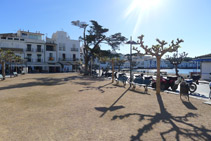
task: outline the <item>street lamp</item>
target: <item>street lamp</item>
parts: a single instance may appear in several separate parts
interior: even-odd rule
[[[131,83],[133,79],[132,76],[132,45],[135,44],[139,44],[137,42],[133,41],[132,40],[132,35],[130,38],[130,41],[126,42],[126,44],[130,44],[130,85],[131,87]]]

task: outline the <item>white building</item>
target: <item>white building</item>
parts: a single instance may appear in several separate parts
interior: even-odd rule
[[[66,32],[62,31],[58,31],[52,35],[52,38],[46,38],[46,42],[45,40],[44,42],[43,35],[45,35],[38,32],[35,33],[27,31],[22,31],[20,30],[16,33],[12,33],[0,34],[0,48],[4,50],[8,49],[14,51],[14,53],[22,58],[25,62],[21,64],[19,64],[19,69],[23,67],[27,67],[29,72],[54,72],[67,71],[71,71],[76,68],[77,65],[78,67],[80,56],[80,42],[77,40],[72,40],[68,37]],[[15,66],[15,64],[12,64],[13,69]]]
[[[53,32],[52,39],[55,43],[57,46],[56,51],[57,61],[62,67],[61,66],[62,71],[71,71],[77,69],[78,66],[80,62],[80,42],[77,40],[71,40],[69,36],[68,36],[66,32],[62,31],[56,31],[58,32],[54,33]],[[49,54],[47,54],[49,58],[50,57]]]
[[[201,69],[200,67],[201,73],[201,79],[207,80],[211,80],[211,54],[205,54],[207,55],[198,56],[196,61],[200,62],[200,65]]]
[[[142,69],[149,68],[157,68],[157,62],[156,58],[154,58],[150,56],[142,55],[144,56],[133,56],[132,61],[135,65],[133,68],[137,69],[138,68]],[[165,59],[161,59],[161,68],[168,68],[168,64],[167,64]],[[124,68],[130,68],[130,62],[131,61],[126,61],[124,65]],[[127,59],[128,60],[128,56],[126,54],[125,59]]]
[[[42,71],[42,67],[46,64],[42,64],[44,63],[44,52],[45,42],[43,39],[43,34],[36,32],[38,33],[34,33],[27,31],[22,31],[20,30],[16,33],[12,33],[0,34],[0,48],[4,50],[6,50],[8,49],[15,52],[16,55],[21,56],[22,59],[25,59],[26,63],[25,66],[27,66],[30,72],[31,71],[33,70],[38,72]],[[19,64],[19,68],[21,65],[23,68],[24,64],[20,65]],[[14,64],[12,64],[12,67],[14,67]]]

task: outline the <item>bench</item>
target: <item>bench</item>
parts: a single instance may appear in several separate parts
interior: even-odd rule
[[[123,75],[121,76],[119,76],[116,80],[116,84],[119,84],[119,82],[122,82],[125,88],[126,82],[128,79],[128,77]]]
[[[150,79],[145,79],[138,77],[137,78],[136,77],[132,83],[131,82],[132,86],[132,90],[133,88],[135,91],[136,86],[141,86],[139,87],[143,86],[145,90],[145,94],[146,93],[148,92],[148,88],[146,88],[150,85],[151,81]]]
[[[3,77],[1,73],[0,75],[0,79],[3,80]]]
[[[18,76],[17,72],[13,72],[13,74],[15,77]]]

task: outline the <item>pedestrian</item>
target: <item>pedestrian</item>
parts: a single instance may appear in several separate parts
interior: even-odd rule
[[[183,77],[181,77],[182,81],[180,84],[180,100],[182,95],[186,95],[188,98],[188,102],[189,100],[189,86],[186,82]]]

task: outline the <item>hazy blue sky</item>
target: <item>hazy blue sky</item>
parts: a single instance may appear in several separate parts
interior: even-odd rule
[[[146,44],[151,45],[156,43],[155,39],[158,38],[162,40],[165,40],[170,43],[172,39],[181,38],[185,41],[181,44],[182,48],[178,51],[180,52],[184,51],[189,53],[189,56],[193,57],[206,54],[211,53],[211,0],[148,0],[153,2],[151,3],[146,2],[147,0],[8,0],[1,0],[0,3],[1,8],[0,9],[1,16],[0,17],[0,33],[14,33],[20,29],[29,30],[33,32],[39,31],[45,34],[49,37],[58,30],[63,30],[67,32],[72,39],[77,39],[82,34],[82,30],[71,25],[71,21],[78,20],[89,22],[91,20],[95,20],[104,27],[109,28],[108,36],[109,35],[120,32],[129,39],[132,34],[134,40],[136,41],[139,35],[144,34],[145,36],[144,40]],[[129,53],[129,45],[122,45],[119,52],[125,53]],[[110,49],[110,48],[102,44],[103,49]]]

